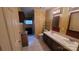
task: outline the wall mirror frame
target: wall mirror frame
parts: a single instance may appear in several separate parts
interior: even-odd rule
[[[72,37],[79,39],[79,33],[78,28],[79,30],[78,25],[73,25],[76,24],[77,24],[79,20],[78,19],[79,17],[74,15],[77,15],[75,14],[79,15],[79,11],[74,11],[76,12],[71,12],[70,14],[68,27],[67,32],[66,34]],[[78,18],[77,19],[77,17],[78,17]],[[78,27],[75,27],[76,26]]]
[[[56,14],[54,15],[53,16],[52,26],[52,30],[58,32],[60,31],[59,26],[60,15]]]
[[[52,29],[53,31],[60,32],[60,30],[59,26],[61,13],[61,8],[57,8],[59,9],[54,10],[53,15],[52,25]]]

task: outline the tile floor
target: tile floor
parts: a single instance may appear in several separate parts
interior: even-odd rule
[[[38,39],[33,35],[29,35],[28,38],[29,46],[25,47],[23,47],[23,51],[50,51],[50,50],[47,46],[43,41],[42,39]]]

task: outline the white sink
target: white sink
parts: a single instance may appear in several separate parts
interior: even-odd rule
[[[69,41],[69,38],[67,38],[55,33],[53,33],[53,36],[57,37],[58,39],[62,39],[68,41]]]

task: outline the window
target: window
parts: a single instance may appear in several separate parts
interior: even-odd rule
[[[24,20],[24,23],[27,24],[32,24],[32,20]]]

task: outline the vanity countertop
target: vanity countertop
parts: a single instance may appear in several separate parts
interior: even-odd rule
[[[63,35],[63,34],[52,31],[47,31],[43,33],[45,34],[51,38],[52,38],[52,40],[56,41],[56,42],[65,48],[71,51],[77,51],[79,43],[79,42],[78,42],[74,40],[69,40],[72,39],[76,39],[66,35]]]

